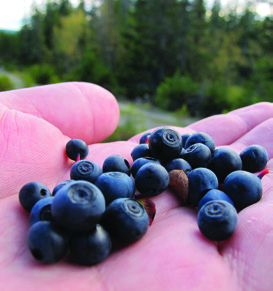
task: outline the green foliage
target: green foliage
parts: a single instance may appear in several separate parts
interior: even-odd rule
[[[222,10],[220,0],[215,0],[211,11],[208,11],[205,0],[117,0],[91,1],[91,8],[87,11],[82,0],[78,7],[73,7],[70,0],[60,0],[58,1],[47,1],[43,10],[35,9],[29,20],[18,33],[12,34],[0,31],[0,64],[13,69],[16,65],[22,72],[29,68],[27,84],[45,84],[63,81],[85,81],[98,84],[108,89],[117,96],[121,96],[131,100],[143,99],[166,110],[178,111],[182,114],[205,116],[230,110],[259,101],[273,101],[273,52],[273,20],[272,16],[261,19],[256,14],[249,3],[244,10],[238,13],[238,9]]]
[[[46,64],[43,64],[39,65],[34,65],[29,68],[28,71],[30,75],[33,79],[36,84],[43,85],[60,82],[60,80],[56,74],[55,75],[55,70],[53,66],[51,65]]]
[[[169,77],[164,80],[158,87],[156,92],[155,103],[158,107],[167,110],[176,110],[184,105],[189,103],[190,99],[196,98],[197,91],[198,87],[196,83],[188,75],[182,76],[177,72],[173,77]]]
[[[0,75],[0,91],[6,91],[14,89],[14,85],[12,81],[8,76],[4,75]]]

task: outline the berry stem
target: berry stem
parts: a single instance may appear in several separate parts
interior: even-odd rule
[[[270,170],[268,169],[264,169],[264,170],[260,172],[257,176],[257,177],[261,179],[266,175],[270,173]]]
[[[76,160],[76,161],[80,161],[81,160],[80,155],[81,154],[78,154]]]

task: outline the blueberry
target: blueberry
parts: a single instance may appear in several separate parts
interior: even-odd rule
[[[161,165],[154,163],[147,163],[140,168],[136,174],[135,179],[135,184],[136,188],[140,193],[145,195],[146,196],[155,196],[161,193],[167,189],[169,182],[169,176],[167,170]]]
[[[169,172],[173,170],[183,170],[187,175],[192,169],[192,168],[190,164],[184,159],[180,158],[176,158],[163,164],[163,165],[168,172]]]
[[[174,130],[167,128],[160,128],[152,132],[152,133],[149,138],[148,144],[153,156],[163,161],[171,160],[178,157],[180,155],[182,148],[182,139],[180,134],[179,134]]]
[[[89,149],[87,145],[83,140],[79,139],[72,139],[66,143],[66,156],[72,160],[77,161],[77,160],[79,156],[81,160],[86,158],[89,152]]]
[[[51,209],[51,205],[54,197],[52,196],[53,197],[48,197],[40,200],[34,205],[30,213],[30,223],[31,225],[39,221],[43,221],[44,220],[48,221],[52,221]]]
[[[128,174],[126,175],[130,175],[130,166],[129,162],[125,158],[120,155],[111,155],[104,160],[102,169],[104,173],[107,172],[122,172]]]
[[[58,191],[59,190],[63,187],[69,183],[73,182],[75,180],[73,180],[69,179],[71,180],[66,180],[59,183],[55,186],[52,192],[52,196],[55,196]]]
[[[251,145],[244,149],[240,154],[243,166],[242,165],[242,170],[248,171],[252,173],[258,172],[264,169],[269,159],[268,154],[265,148],[259,145]]]
[[[232,206],[229,202],[220,200],[214,200],[208,202],[202,207],[198,213],[197,220],[198,226],[202,234],[207,238],[213,241],[222,241],[227,239],[231,237],[235,231],[237,226],[238,220],[236,209]]]
[[[69,247],[70,253],[74,261],[82,265],[89,265],[87,266],[95,265],[105,260],[109,255],[111,251],[112,245],[111,239],[108,233],[101,225],[97,224],[96,226],[89,231],[84,233],[74,234],[71,238],[69,243]]]
[[[218,180],[215,174],[210,170],[206,168],[200,168],[202,167],[194,169],[188,174],[189,191],[188,196],[188,204],[197,207],[199,202],[206,193],[207,192],[212,189],[217,189],[219,185]]]
[[[203,132],[197,132],[188,137],[187,142],[186,140],[185,148],[187,148],[192,145],[196,143],[201,143],[207,146],[211,151],[213,153],[215,149],[215,143],[211,136]]]
[[[104,196],[106,204],[107,205],[114,200],[118,198],[133,198],[133,197],[135,193],[135,186],[133,181],[131,177],[130,178],[127,174],[120,172],[108,172],[101,175],[100,175],[95,183],[96,186],[100,189]]]
[[[131,168],[131,173],[134,178],[136,174],[139,169],[140,168],[145,164],[150,162],[153,163],[160,164],[159,160],[155,158],[151,157],[141,157],[143,158],[139,158],[134,161]]]
[[[149,223],[149,218],[147,213],[142,205],[137,201],[133,199],[123,198],[119,198],[110,203],[107,207],[102,217],[101,223],[114,239],[119,242],[127,244],[130,244],[135,242],[142,238],[146,233],[148,229]]]
[[[202,167],[207,167],[211,157],[211,152],[209,148],[204,144],[200,143],[195,143],[187,148],[184,153],[183,156],[186,161],[190,164],[193,169],[195,168]]]
[[[218,189],[212,189],[207,192],[200,201],[198,205],[198,210],[200,210],[202,206],[208,202],[208,201],[217,200],[223,200],[229,202],[233,207],[234,205],[234,204],[230,197],[225,193],[222,191]]]
[[[100,166],[96,163],[92,161],[88,160],[82,160],[75,162],[72,166],[70,172],[70,178],[73,180],[84,180],[92,183],[96,183],[95,182],[100,175],[102,174],[102,170]]]
[[[47,264],[54,263],[62,259],[66,255],[68,248],[68,237],[66,233],[55,225],[52,221],[39,221],[31,226],[28,233],[27,240],[28,247],[33,257],[39,262]]]
[[[151,150],[149,148],[148,144],[140,144],[135,147],[134,148],[131,153],[131,156],[133,160],[134,161],[139,158],[142,157],[153,157]]]
[[[238,153],[234,150],[230,148],[223,147],[216,150],[215,150],[209,163],[208,168],[214,172],[218,178],[219,182],[219,183],[223,183],[227,175],[234,171],[243,169],[242,168],[242,162],[240,157]]]
[[[22,207],[28,212],[30,212],[35,203],[41,199],[52,196],[51,195],[51,193],[48,187],[42,183],[38,182],[29,182],[22,187],[19,192],[19,201]]]
[[[261,180],[254,174],[243,170],[239,170],[233,172],[227,176],[224,182],[223,190],[232,200],[237,210],[239,211],[257,202],[261,199],[262,195],[262,184]]]
[[[186,142],[187,140],[190,136],[190,134],[188,133],[181,135],[182,141],[182,147],[185,148]]]
[[[145,133],[141,136],[140,141],[139,143],[142,144],[144,143],[148,143],[148,139],[151,134],[151,132],[147,132]]]
[[[58,191],[57,195],[54,198],[51,207],[51,211],[53,219],[59,226],[70,232],[82,232],[87,231],[93,228],[98,222],[105,209],[105,200],[103,195],[99,188],[93,184],[89,182],[85,181],[75,181],[68,184]]]

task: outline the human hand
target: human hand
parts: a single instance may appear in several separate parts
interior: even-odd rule
[[[105,261],[98,265],[90,267],[80,266],[69,263],[64,260],[52,265],[41,265],[33,259],[27,247],[26,239],[29,226],[28,215],[20,206],[18,200],[18,192],[23,185],[30,181],[38,181],[44,183],[52,190],[56,184],[69,178],[69,174],[72,163],[64,154],[65,143],[72,138],[82,138],[89,146],[89,159],[102,165],[104,159],[111,154],[120,154],[132,164],[130,153],[139,141],[140,134],[128,140],[106,144],[97,144],[112,133],[117,125],[119,114],[117,103],[111,94],[98,86],[82,83],[68,83],[0,93],[0,131],[2,137],[0,147],[0,248],[0,275],[1,285],[4,290],[76,290],[171,290],[271,290],[273,285],[272,273],[273,269],[273,256],[271,250],[273,244],[272,225],[273,212],[272,175],[267,175],[262,179],[264,191],[261,201],[241,211],[236,232],[229,240],[219,243],[212,242],[203,237],[198,229],[196,209],[183,206],[171,189],[151,199],[155,202],[157,210],[155,220],[144,237],[136,243],[112,253]],[[182,134],[188,132],[203,131],[212,136],[218,146],[229,146],[239,152],[248,145],[259,144],[265,147],[271,159],[273,154],[273,149],[270,144],[273,140],[272,130],[273,104],[261,103],[226,114],[210,117],[185,128],[172,127]],[[272,170],[272,161],[270,160],[267,167]]]

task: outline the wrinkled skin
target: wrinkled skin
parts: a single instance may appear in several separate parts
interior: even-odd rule
[[[90,151],[88,158],[102,165],[103,160],[111,154],[121,154],[132,163],[130,153],[137,144],[141,134],[128,140],[107,144],[98,144],[114,131],[119,121],[119,110],[115,98],[107,91],[97,86],[84,83],[65,83],[61,84],[31,88],[0,93],[0,218],[0,275],[1,287],[5,290],[124,290],[180,290],[260,290],[273,290],[273,198],[272,187],[273,173],[263,177],[264,194],[260,202],[247,208],[240,212],[238,226],[234,235],[228,240],[218,244],[203,237],[198,229],[196,219],[197,214],[196,209],[184,206],[170,189],[151,199],[156,203],[157,213],[154,221],[147,233],[139,242],[115,252],[104,262],[94,267],[79,266],[65,260],[52,265],[41,265],[33,259],[27,248],[26,239],[29,227],[28,214],[20,206],[18,200],[18,192],[23,185],[30,181],[39,181],[44,183],[52,190],[57,183],[69,178],[69,172],[73,162],[64,155],[65,144],[72,138],[81,138],[89,145]],[[239,152],[248,145],[259,144],[265,147],[270,157],[268,168],[272,170],[273,140],[273,104],[261,103],[221,115],[213,116],[183,128],[173,128],[182,133],[200,131],[210,134],[218,147],[227,145]]]

